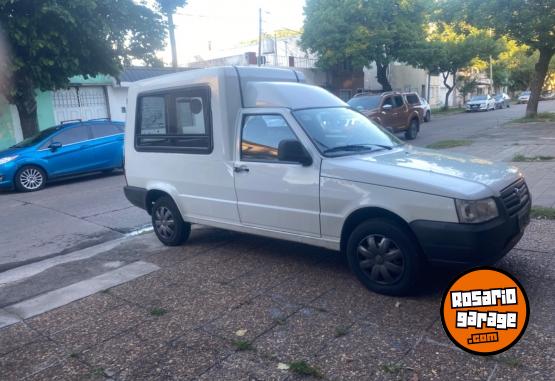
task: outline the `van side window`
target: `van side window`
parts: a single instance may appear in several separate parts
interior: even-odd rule
[[[415,94],[409,94],[407,95],[406,96],[407,102],[412,105],[416,105],[420,104],[420,100],[418,96]]]
[[[196,87],[190,88],[171,90],[164,92],[139,96],[137,104],[136,142],[135,147],[138,151],[207,154],[211,152],[213,144],[210,105],[210,91],[208,87]]]
[[[394,106],[392,106],[396,108],[398,107],[402,107],[404,105],[403,98],[402,96],[398,95],[397,95],[393,97],[394,99]]]
[[[279,143],[283,140],[298,140],[285,120],[281,115],[251,115],[245,117],[243,121],[241,144],[241,159],[247,161],[278,161],[278,149]]]

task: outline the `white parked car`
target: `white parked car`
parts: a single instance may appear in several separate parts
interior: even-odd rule
[[[496,106],[495,105],[495,99],[489,95],[476,95],[469,100],[466,105],[466,112],[475,111],[484,111],[495,110]]]
[[[451,153],[447,154],[404,144],[324,89],[302,83],[302,75],[292,70],[248,67],[225,67],[187,71],[137,82],[129,89],[125,149],[126,198],[151,214],[155,233],[164,245],[178,245],[188,240],[192,222],[252,234],[300,242],[346,253],[354,274],[370,289],[385,294],[403,294],[412,291],[426,263],[454,263],[470,265],[493,263],[504,255],[519,241],[529,220],[531,199],[522,174],[515,167]]]
[[[517,103],[521,104],[522,103],[528,103],[528,102],[530,98],[531,92],[529,91],[523,91],[519,96],[517,100]]]

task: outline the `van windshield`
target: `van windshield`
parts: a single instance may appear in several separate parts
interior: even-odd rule
[[[333,153],[333,155],[341,155],[359,153],[362,151],[372,151],[386,149],[401,145],[401,141],[391,134],[385,131],[373,123],[360,113],[348,108],[339,107],[335,108],[321,108],[297,110],[292,113],[304,130],[322,153],[326,155]]]

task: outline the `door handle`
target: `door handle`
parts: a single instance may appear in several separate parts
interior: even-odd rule
[[[239,165],[241,166],[235,166],[234,168],[234,172],[238,173],[243,172],[249,172],[249,168],[248,167],[244,165]]]

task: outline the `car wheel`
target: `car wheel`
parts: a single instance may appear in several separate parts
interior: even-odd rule
[[[40,190],[45,187],[47,177],[45,172],[41,168],[34,166],[23,166],[16,174],[14,183],[17,190],[23,192],[31,192]]]
[[[431,118],[431,113],[430,111],[426,111],[426,113],[424,119],[425,122],[430,122]]]
[[[185,242],[189,237],[191,229],[191,225],[183,220],[180,212],[172,199],[168,196],[163,196],[154,202],[151,214],[154,231],[159,240],[165,245],[170,246],[176,246]]]
[[[395,222],[385,219],[372,219],[360,224],[352,233],[347,244],[347,255],[350,268],[361,282],[369,289],[382,294],[395,295],[403,295],[412,292],[417,283],[422,265],[418,249],[409,232]]]
[[[419,123],[417,119],[412,119],[408,128],[406,132],[405,133],[405,138],[408,140],[412,140],[416,138],[419,128]]]

